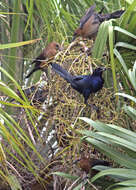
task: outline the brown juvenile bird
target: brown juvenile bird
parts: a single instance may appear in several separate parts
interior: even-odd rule
[[[79,36],[83,37],[84,38],[88,38],[90,39],[96,37],[96,35],[98,31],[100,24],[106,20],[109,20],[115,18],[119,18],[124,12],[124,10],[119,10],[112,13],[106,14],[101,14],[102,11],[101,11],[98,13],[94,12],[94,10],[96,6],[94,5],[90,7],[82,18],[81,18],[80,22],[80,26],[75,30],[72,40],[73,41]]]
[[[46,61],[51,61],[57,53],[57,52],[62,50],[62,49],[59,43],[53,42],[52,42],[48,44],[46,48],[44,48],[44,50],[42,52],[31,64],[34,64],[35,63],[34,67],[30,72],[25,78],[29,78],[32,74],[33,73],[38,70],[43,70],[43,72],[46,68],[47,69],[49,63]]]

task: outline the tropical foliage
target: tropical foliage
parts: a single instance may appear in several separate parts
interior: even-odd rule
[[[0,4],[1,8],[0,17],[0,36],[1,42],[0,46],[1,52],[0,71],[1,75],[0,86],[1,97],[0,118],[0,189],[51,189],[80,189],[84,186],[87,189],[99,189],[99,185],[104,189],[131,189],[136,187],[135,150],[135,129],[136,112],[135,105],[136,101],[135,97],[136,91],[136,42],[136,21],[136,0],[111,0],[107,1],[91,0],[76,0],[72,1],[60,0],[38,0],[34,1],[24,0],[1,0]],[[56,76],[49,70],[49,79],[39,71],[27,80],[24,79],[32,61],[46,44],[53,40],[62,43],[65,47],[62,53],[58,54],[54,60],[60,64],[64,64],[71,72],[78,74],[83,74],[88,72],[88,67],[91,69],[99,65],[103,65],[108,68],[105,77],[105,88],[99,93],[93,97],[93,103],[99,108],[98,112],[92,108],[84,105],[81,97],[77,94],[61,79]],[[81,47],[71,48],[70,43],[73,33],[86,9],[95,2],[98,12],[103,6],[105,13],[114,11],[122,8],[126,10],[121,19],[107,21],[102,24],[100,28],[95,42],[89,40],[85,43],[87,47],[93,46],[92,56],[87,56],[79,49]],[[101,172],[86,180],[82,176],[83,173],[75,162],[83,154],[92,155],[102,159],[104,158],[113,164],[110,168],[99,166],[94,167]],[[110,176],[109,184],[103,182],[99,184],[100,177],[106,176]],[[28,88],[33,93],[26,93],[23,87]],[[106,51],[106,57],[102,56]],[[92,103],[92,98],[89,103]]]

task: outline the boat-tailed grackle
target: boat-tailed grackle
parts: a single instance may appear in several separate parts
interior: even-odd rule
[[[82,157],[82,158],[76,161],[76,162],[79,161],[79,166],[83,172],[84,170],[87,174],[90,173],[90,171],[91,171],[91,175],[92,176],[96,174],[97,172],[98,174],[98,171],[93,169],[93,170],[92,172],[91,169],[92,170],[93,167],[99,165],[106,166],[110,166],[110,162],[103,160],[92,158]]]
[[[51,63],[53,70],[57,73],[69,83],[70,83],[72,88],[79,92],[79,93],[83,95],[84,99],[84,103],[86,104],[89,97],[91,93],[94,93],[98,91],[102,88],[104,83],[104,79],[102,78],[102,74],[105,69],[106,68],[98,68],[94,70],[92,75],[80,75],[74,76],[72,75],[59,65],[55,63]]]
[[[45,71],[48,67],[48,62],[46,61],[51,61],[57,53],[57,51],[61,51],[62,49],[59,43],[53,42],[52,42],[48,44],[46,48],[44,48],[42,52],[31,64],[34,64],[35,63],[34,67],[30,72],[25,78],[29,78],[35,71],[39,70],[43,70]]]
[[[75,30],[72,40],[73,41],[79,36],[83,37],[84,38],[91,38],[89,39],[96,37],[100,24],[105,21],[108,20],[115,18],[117,18],[121,17],[121,16],[124,12],[124,10],[119,10],[112,13],[102,14],[101,12],[103,11],[101,11],[98,13],[94,11],[94,10],[96,6],[94,5],[90,7],[85,14],[81,19],[80,22],[80,26]]]

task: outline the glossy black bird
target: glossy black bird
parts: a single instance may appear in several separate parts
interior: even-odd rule
[[[94,10],[96,6],[94,5],[90,7],[82,18],[81,18],[79,27],[76,29],[73,35],[73,37],[72,41],[73,41],[79,36],[81,36],[83,38],[90,38],[90,39],[95,37],[97,34],[100,24],[106,20],[111,20],[109,19],[117,18],[121,17],[121,16],[124,12],[124,10],[119,10],[112,13],[102,14],[102,11],[101,11],[98,13],[94,11]]]
[[[89,97],[91,93],[94,93],[98,91],[102,88],[104,83],[104,79],[102,78],[102,74],[105,69],[106,68],[98,68],[94,70],[92,75],[83,75],[73,76],[69,73],[63,68],[59,65],[55,63],[50,64],[52,65],[53,70],[57,73],[69,83],[70,83],[72,88],[79,92],[79,93],[83,95],[84,99],[84,103],[86,104]]]

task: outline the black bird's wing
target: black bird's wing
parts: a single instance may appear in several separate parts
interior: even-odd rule
[[[91,75],[80,75],[78,76],[74,76],[72,81],[71,86],[84,96],[85,100],[86,102],[86,100],[89,96],[92,91],[92,84],[91,86],[92,81],[90,81]]]
[[[81,18],[80,22],[80,26],[79,26],[81,30],[83,27],[83,26],[93,14],[94,12],[94,8],[95,10],[96,5],[94,5],[90,7],[87,11],[85,15]]]
[[[102,77],[98,75],[96,76],[91,75],[90,80],[90,87],[93,93],[94,93],[100,90],[103,86],[104,82],[103,78],[100,78]]]
[[[81,80],[87,76],[88,75],[76,75],[78,76],[73,76],[73,81],[77,81]]]

